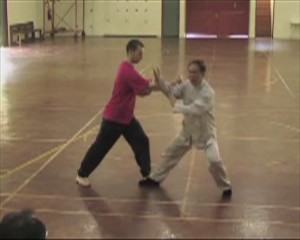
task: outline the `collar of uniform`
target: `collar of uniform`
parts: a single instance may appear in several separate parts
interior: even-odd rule
[[[206,81],[204,78],[201,83],[202,84],[200,84],[194,88],[201,89],[203,87]]]

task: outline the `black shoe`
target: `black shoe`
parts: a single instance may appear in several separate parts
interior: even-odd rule
[[[139,186],[142,187],[159,187],[160,183],[150,178],[145,178],[147,179],[143,179],[139,181]]]
[[[232,192],[232,190],[230,189],[226,190],[224,190],[222,194],[222,198],[225,199],[223,198],[227,199],[225,198],[231,198]]]

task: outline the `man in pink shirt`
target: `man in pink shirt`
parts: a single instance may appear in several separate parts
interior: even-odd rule
[[[143,56],[143,50],[144,46],[141,41],[134,39],[129,41],[126,47],[127,55],[127,60],[122,62],[119,67],[115,81],[112,95],[103,112],[103,117],[99,133],[96,139],[87,152],[82,162],[77,174],[76,181],[79,185],[88,187],[90,184],[88,177],[100,163],[105,156],[122,134],[130,146],[135,154],[135,158],[143,177],[147,177],[151,171],[150,153],[149,140],[138,120],[134,116],[134,111],[136,99],[136,96],[145,96],[150,94],[156,87],[150,85],[150,79],[146,79],[135,70],[134,65],[140,62]]]

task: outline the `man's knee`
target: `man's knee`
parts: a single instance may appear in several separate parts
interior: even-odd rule
[[[141,135],[137,137],[137,139],[138,143],[139,143],[144,146],[149,146],[150,142],[148,136],[144,134],[141,134]]]
[[[209,163],[214,162],[222,162],[222,160],[219,153],[217,148],[208,148],[210,149],[206,149],[206,155]]]
[[[220,155],[218,155],[214,154],[216,155],[207,156],[209,164],[210,163],[218,163],[222,162],[222,159],[218,156]]]

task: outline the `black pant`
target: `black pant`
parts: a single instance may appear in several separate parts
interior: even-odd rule
[[[142,127],[138,121],[134,117],[128,125],[122,124],[107,120],[103,118],[99,132],[97,137],[95,141],[91,146],[87,152],[84,158],[78,171],[79,176],[84,177],[88,177],[100,163],[105,156],[112,147],[122,134],[131,147],[135,155],[136,162],[140,168],[140,171],[143,177],[145,177],[149,175],[151,171],[150,154],[149,140]]]

